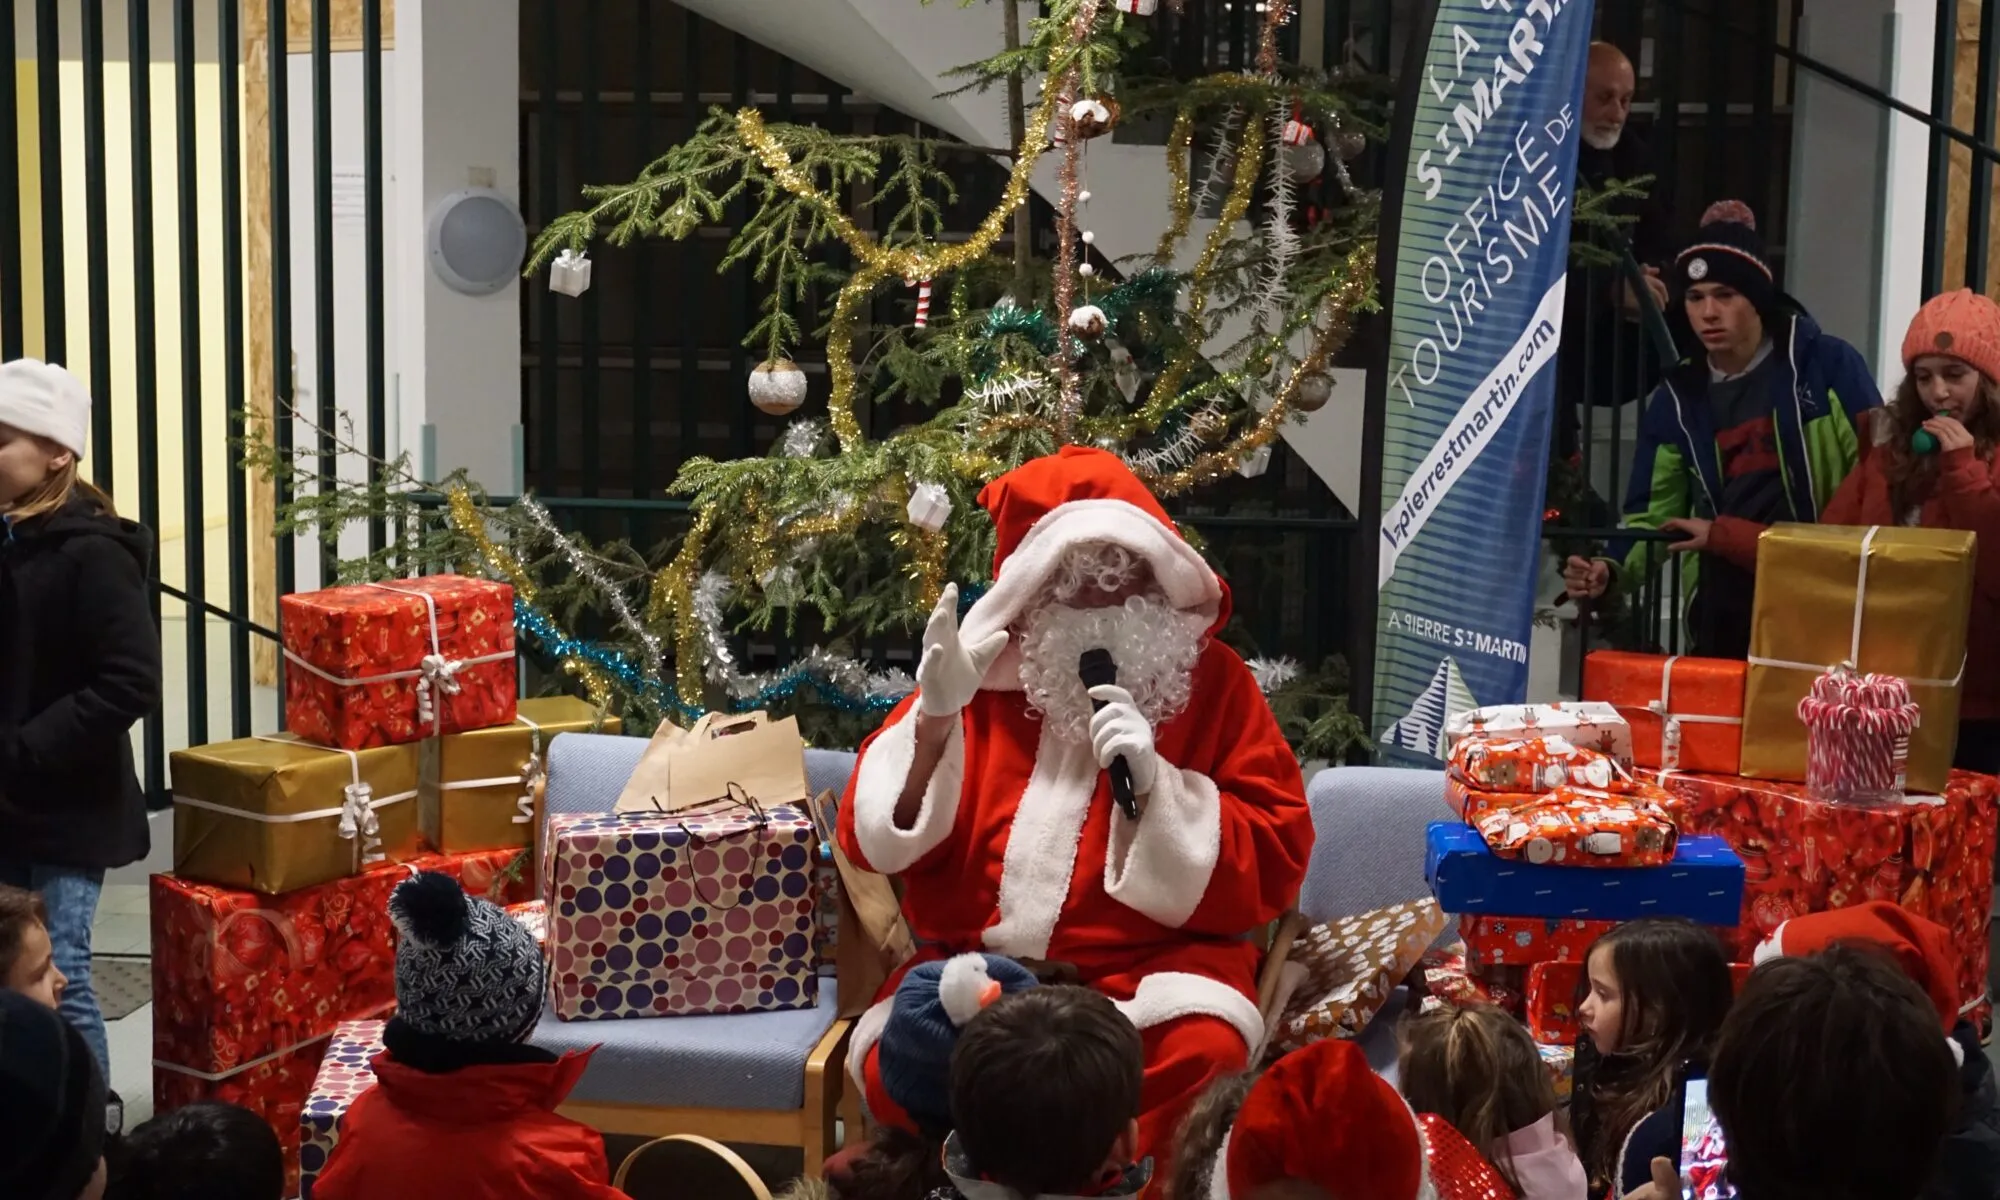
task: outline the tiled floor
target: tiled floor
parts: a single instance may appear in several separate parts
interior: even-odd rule
[[[144,956],[150,954],[150,935],[148,890],[144,885],[108,884],[104,888],[93,929],[92,951],[99,955]]]

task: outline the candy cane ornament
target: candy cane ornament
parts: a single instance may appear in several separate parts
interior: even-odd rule
[[[1868,803],[1896,797],[1902,793],[1910,735],[1919,723],[1920,707],[1913,702],[1907,683],[1898,677],[1878,674],[1862,675],[1843,663],[1818,677],[1798,707],[1798,714],[1808,731],[1807,785],[1814,794],[1830,800]]]
[[[917,290],[917,301],[914,328],[921,330],[926,329],[932,300],[932,281],[929,277],[915,281],[909,281]]]

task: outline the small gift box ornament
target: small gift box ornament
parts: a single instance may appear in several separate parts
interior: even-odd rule
[[[1245,478],[1257,478],[1267,471],[1273,455],[1272,446],[1266,444],[1248,452],[1239,460],[1236,468],[1239,475]]]
[[[1819,676],[1798,706],[1798,716],[1808,731],[1807,787],[1814,795],[1835,802],[1880,803],[1902,799],[1911,735],[1918,725],[1920,711],[1905,681],[1890,674],[1860,674],[1844,663]]]
[[[933,483],[921,483],[914,488],[906,509],[910,523],[926,531],[937,532],[943,528],[953,510],[953,505],[948,493],[943,486]]]
[[[1113,7],[1119,12],[1139,16],[1153,16],[1157,10],[1158,0],[1116,0]]]
[[[585,253],[566,248],[551,262],[549,284],[550,290],[571,297],[579,297],[590,288],[592,280],[592,264]]]

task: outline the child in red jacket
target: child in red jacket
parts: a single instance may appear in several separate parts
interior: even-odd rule
[[[1957,754],[1958,767],[2000,775],[2000,490],[1996,490],[1993,461],[2000,433],[2000,305],[1967,289],[1933,298],[1918,312],[1904,340],[1902,356],[1907,375],[1882,417],[1882,435],[1820,516],[1823,524],[1917,526],[1974,532],[1979,538]]]
[[[611,1187],[603,1141],[597,1132],[555,1113],[585,1070],[588,1054],[557,1055],[525,1044],[541,1013],[546,981],[545,959],[529,932],[499,908],[467,896],[450,876],[424,872],[402,883],[391,898],[390,913],[401,934],[396,963],[397,1014],[384,1030],[385,1051],[371,1062],[378,1085],[357,1099],[344,1117],[339,1141],[313,1191],[317,1200],[607,1200],[623,1195]]]

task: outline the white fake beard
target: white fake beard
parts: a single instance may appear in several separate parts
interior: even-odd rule
[[[1190,699],[1192,673],[1206,640],[1207,621],[1199,615],[1175,610],[1162,597],[1130,597],[1120,606],[1080,609],[1050,602],[1032,611],[1020,636],[1020,677],[1028,705],[1057,736],[1073,743],[1088,742],[1092,702],[1078,674],[1079,658],[1085,650],[1107,649],[1118,669],[1117,684],[1128,691],[1143,716],[1156,727],[1184,711]]]
[[[1583,139],[1589,146],[1600,151],[1609,151],[1614,149],[1621,139],[1624,125],[1615,126],[1587,126],[1583,132]]]

